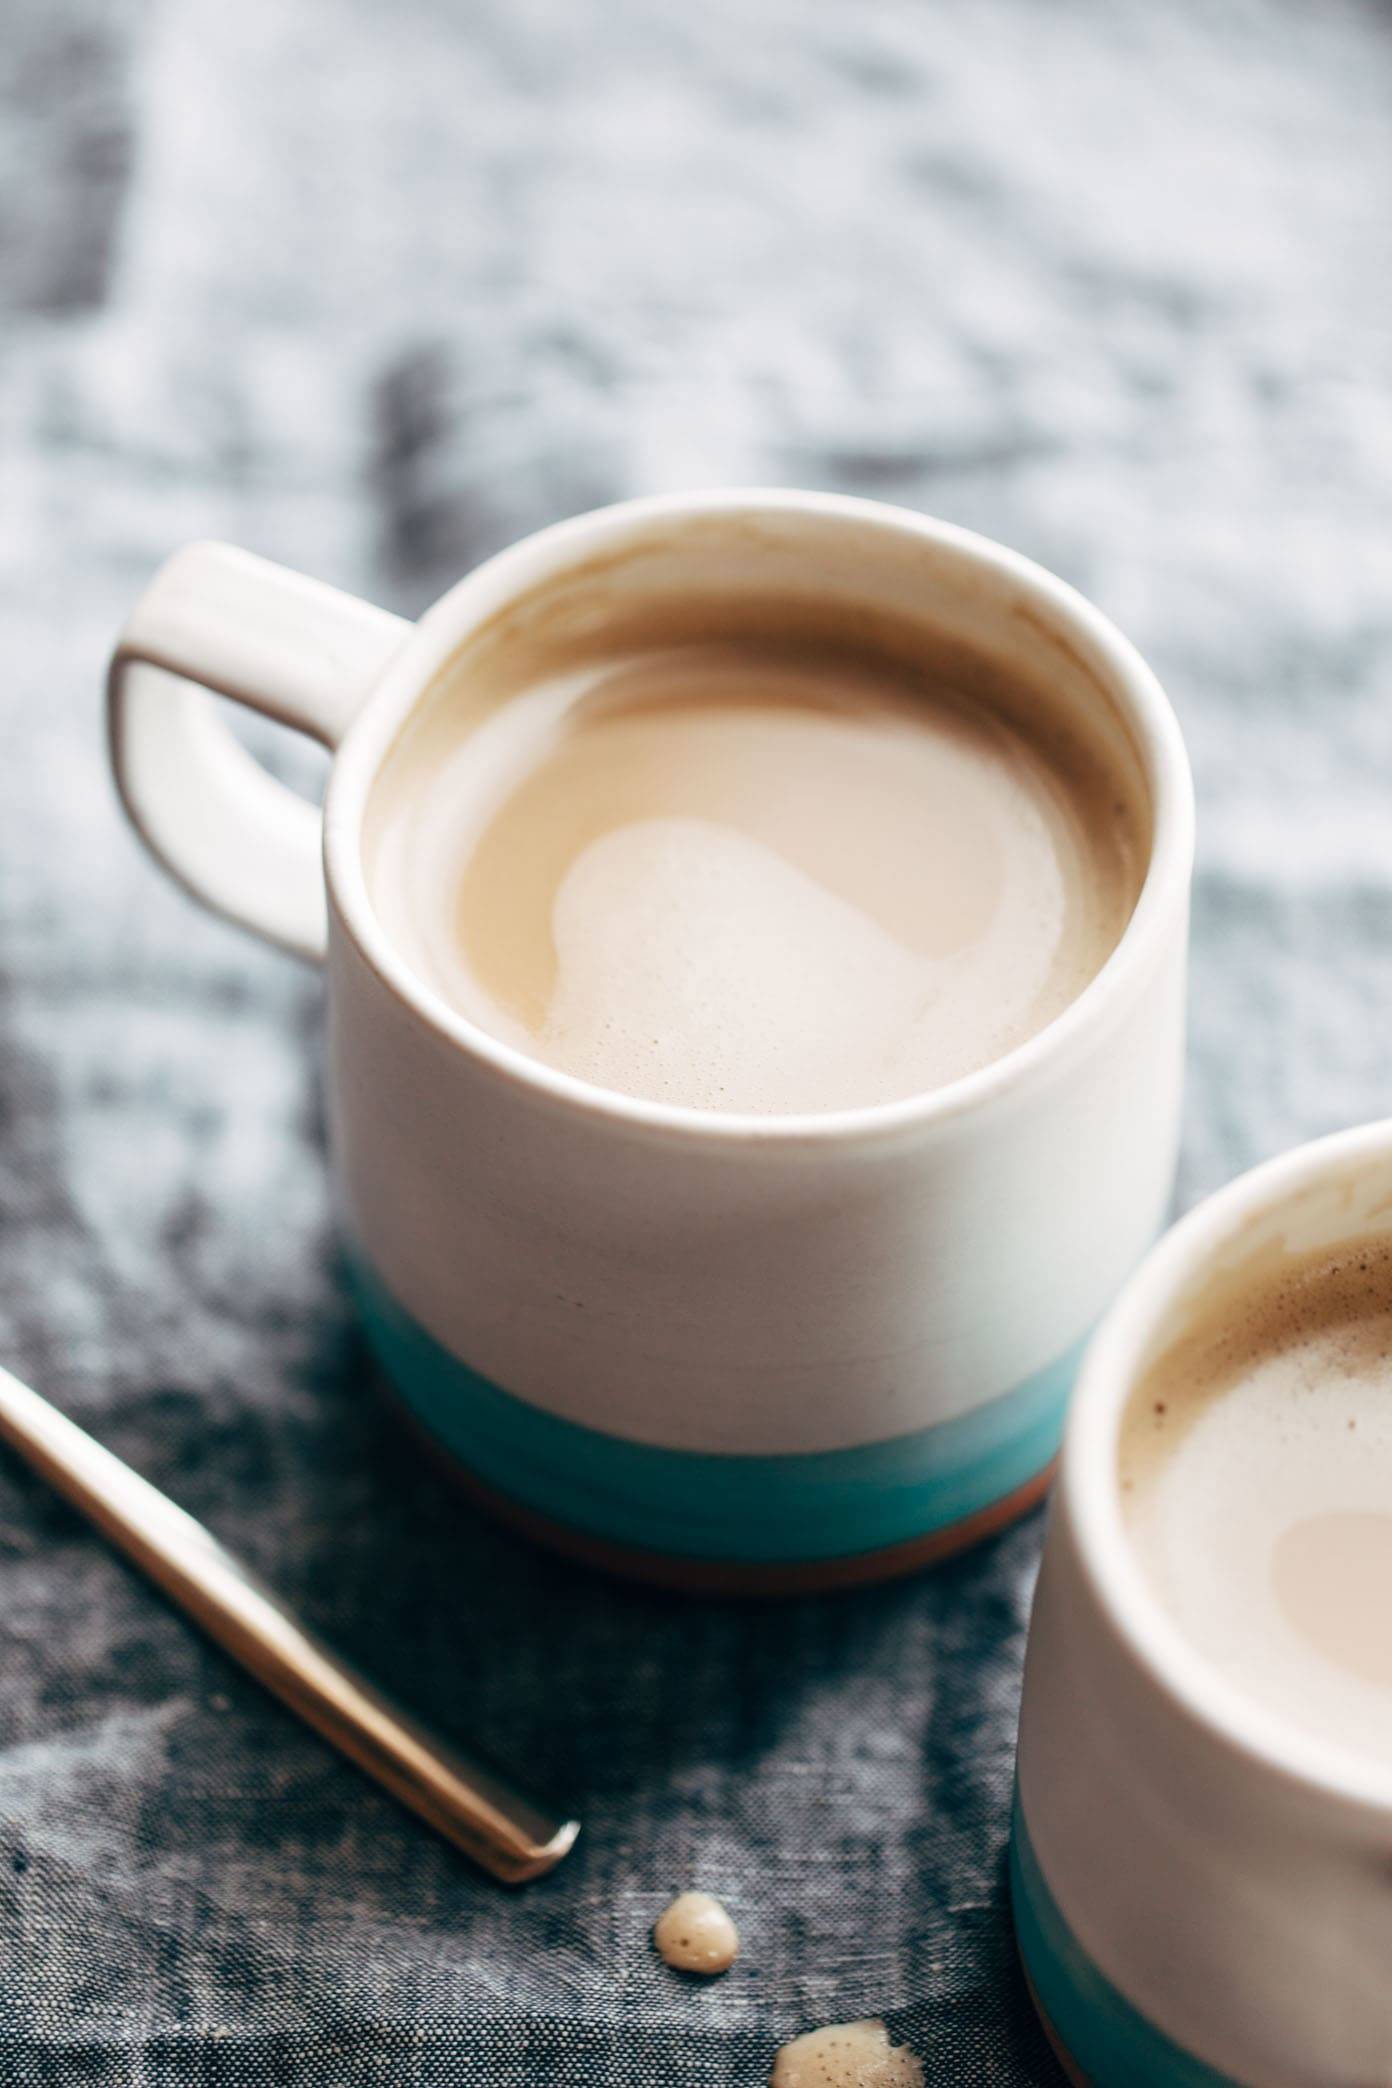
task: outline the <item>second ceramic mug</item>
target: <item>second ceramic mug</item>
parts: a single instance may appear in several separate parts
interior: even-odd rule
[[[167,867],[205,903],[330,971],[330,1126],[349,1252],[373,1342],[411,1412],[487,1497],[542,1536],[655,1579],[769,1588],[849,1581],[905,1569],[994,1527],[1043,1491],[1082,1340],[1161,1224],[1172,1182],[1180,1091],[1193,797],[1178,728],[1158,684],[1126,640],[1076,593],[1024,559],[958,529],[873,503],[806,493],[732,492],[632,502],[553,527],[490,559],[413,624],[229,547],[195,543],[166,563],[134,610],[112,663],[111,742],[117,781],[137,828]],[[682,592],[735,603],[763,595],[891,615],[984,653],[1124,746],[1149,800],[1149,866],[1131,923],[1097,978],[1048,1028],[997,1062],[922,1098],[814,1117],[743,1118],[662,1105],[596,1089],[511,1049],[454,1012],[404,964],[376,919],[363,869],[363,827],[376,775],[409,714],[502,618],[584,629]],[[300,729],[335,750],[320,839],[319,815],[260,770],[217,716],[211,689]]]
[[[1250,1268],[1269,1279],[1274,1257],[1332,1253],[1365,1236],[1392,1234],[1392,1121],[1322,1139],[1265,1164],[1197,1207],[1163,1241],[1129,1283],[1089,1350],[1070,1419],[1029,1634],[1022,1702],[1011,1869],[1016,1933],[1033,1994],[1071,2079],[1092,2088],[1369,2088],[1392,2079],[1392,1787],[1388,1766],[1289,1726],[1192,1647],[1150,1586],[1125,1529],[1117,1462],[1122,1417],[1136,1385],[1221,1291],[1229,1299]]]

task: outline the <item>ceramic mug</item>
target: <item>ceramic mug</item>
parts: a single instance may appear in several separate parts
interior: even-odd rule
[[[231,548],[195,543],[166,563],[132,613],[111,666],[111,743],[117,781],[137,828],[170,871],[211,907],[329,969],[329,1121],[348,1252],[371,1337],[408,1409],[489,1502],[573,1551],[659,1579],[768,1589],[855,1580],[906,1569],[997,1525],[1041,1494],[1083,1337],[1159,1228],[1171,1189],[1179,1099],[1193,799],[1179,730],[1158,684],[1129,644],[1078,594],[1019,556],[956,528],[874,503],[807,493],[738,491],[636,501],[554,526],[492,558],[412,624]],[[364,873],[363,830],[376,775],[409,714],[506,619],[592,633],[650,600],[686,594],[738,604],[769,595],[892,615],[984,651],[1113,738],[1150,801],[1149,864],[1133,919],[1098,977],[1048,1028],[987,1068],[912,1100],[816,1116],[740,1118],[638,1100],[583,1084],[478,1030],[410,971],[376,919]],[[218,717],[209,689],[273,716],[335,750],[320,834],[320,816],[258,768]]]
[[[1392,2077],[1392,1765],[1380,1772],[1284,1725],[1274,1712],[1252,1703],[1192,1650],[1146,1582],[1123,1529],[1117,1471],[1119,1421],[1132,1386],[1179,1334],[1215,1277],[1229,1287],[1248,1256],[1269,1270],[1272,1252],[1310,1252],[1392,1229],[1392,1122],[1316,1142],[1255,1171],[1195,1210],[1154,1252],[1117,1302],[1088,1352],[1069,1422],[1030,1630],[1022,1707],[1012,1865],[1016,1930],[1035,1999],[1073,2077],[1101,2088],[1364,2088]]]

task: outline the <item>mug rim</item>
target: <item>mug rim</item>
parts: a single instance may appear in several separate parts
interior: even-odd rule
[[[536,1099],[607,1121],[698,1142],[821,1147],[849,1136],[888,1138],[955,1123],[1013,1092],[1044,1082],[1078,1055],[1107,1009],[1142,980],[1178,908],[1186,905],[1194,848],[1193,782],[1179,724],[1158,679],[1132,643],[1076,589],[1030,559],[974,531],[888,503],[835,493],[756,487],[664,494],[615,503],[547,526],[495,553],[449,588],[421,617],[351,725],[334,757],[324,801],[324,864],[328,895],[359,954],[411,1017]],[[834,1111],[768,1116],[658,1102],[605,1089],[525,1055],[451,1007],[401,956],[380,924],[362,865],[362,820],[380,767],[411,711],[471,632],[530,589],[603,550],[640,539],[648,531],[701,516],[735,520],[789,513],[815,513],[871,531],[946,548],[1032,599],[1054,627],[1081,631],[1101,658],[1109,688],[1136,743],[1151,799],[1151,846],[1137,902],[1118,942],[1085,988],[1044,1027],[1005,1054],[947,1084],[905,1098]]]
[[[1256,1769],[1310,1793],[1386,1817],[1392,1810],[1392,1771],[1354,1749],[1305,1733],[1250,1697],[1193,1647],[1152,1589],[1124,1527],[1116,1462],[1121,1417],[1161,1321],[1219,1251],[1234,1245],[1253,1223],[1276,1214],[1307,1189],[1340,1179],[1370,1159],[1392,1164],[1391,1117],[1308,1141],[1249,1170],[1206,1198],[1175,1225],[1128,1280],[1085,1353],[1065,1430],[1055,1511],[1066,1518],[1093,1598],[1133,1661],[1189,1720]]]

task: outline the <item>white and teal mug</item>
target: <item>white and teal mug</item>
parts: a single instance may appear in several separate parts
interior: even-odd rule
[[[166,867],[208,905],[329,970],[331,1128],[343,1220],[367,1327],[390,1377],[414,1417],[489,1502],[571,1550],[660,1580],[757,1588],[829,1584],[897,1572],[972,1539],[1033,1502],[1046,1484],[1082,1340],[1159,1227],[1170,1195],[1179,1109],[1193,806],[1177,724],[1157,683],[1130,645],[1079,595],[1026,560],[962,530],[871,502],[762,490],[648,499],[545,529],[473,571],[414,625],[234,549],[196,543],[173,556],[135,607],[111,667],[111,741],[117,782],[136,826]],[[499,619],[540,617],[592,633],[608,615],[687,590],[736,602],[761,594],[896,616],[984,652],[1122,744],[1149,800],[1149,866],[1131,923],[1098,977],[1048,1028],[996,1063],[921,1098],[813,1117],[724,1117],[603,1092],[521,1054],[457,1015],[406,964],[376,919],[363,869],[363,825],[379,769],[411,712]],[[213,690],[318,738],[335,753],[322,822],[318,813],[260,770],[218,717]]]
[[[1012,1888],[1017,1938],[1034,1997],[1070,2078],[1093,2088],[1367,2088],[1392,2078],[1392,1768],[1295,1728],[1191,1646],[1156,1594],[1130,1544],[1120,1493],[1121,1420],[1134,1388],[1219,1293],[1229,1299],[1244,1268],[1269,1268],[1275,1255],[1335,1252],[1352,1241],[1392,1234],[1392,1123],[1382,1122],[1305,1146],[1244,1176],[1187,1216],[1129,1282],[1088,1351],[1066,1434],[1026,1653],[1012,1850]]]

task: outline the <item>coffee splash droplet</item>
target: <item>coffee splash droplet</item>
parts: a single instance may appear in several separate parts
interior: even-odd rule
[[[778,2052],[770,2076],[770,2088],[925,2088],[923,2064],[909,2048],[892,2044],[885,2023],[877,2018],[822,2027],[794,2039]]]
[[[666,1963],[679,1971],[714,1976],[729,1970],[739,1952],[739,1934],[733,1919],[720,1901],[705,1892],[688,1891],[677,1896],[658,1919],[653,1932],[655,1946]]]

